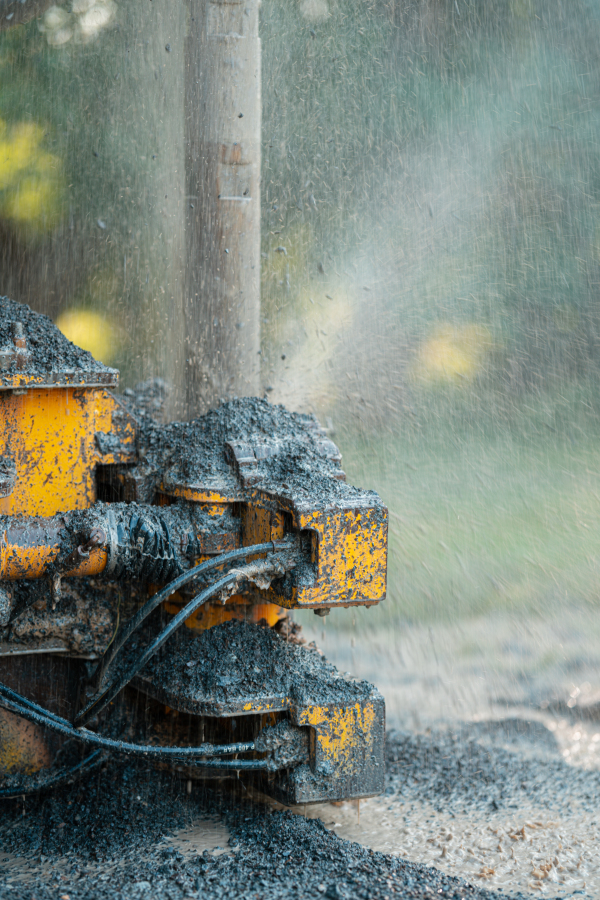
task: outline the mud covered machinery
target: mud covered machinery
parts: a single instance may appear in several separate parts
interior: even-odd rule
[[[324,616],[333,608],[379,603],[386,591],[387,511],[377,494],[346,485],[339,452],[314,419],[256,399],[234,400],[191,422],[160,424],[153,412],[161,386],[115,394],[119,375],[67,341],[47,318],[11,301],[0,298],[0,797],[14,796],[54,785],[115,755],[132,754],[175,766],[189,776],[250,778],[266,793],[288,804],[366,797],[382,791],[385,702],[374,686],[340,675],[313,646],[305,646],[289,613],[295,609],[311,609]]]

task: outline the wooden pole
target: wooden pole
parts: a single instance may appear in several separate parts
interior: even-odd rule
[[[258,33],[258,0],[187,0],[189,20],[185,44],[186,192],[186,253],[184,301],[185,341],[185,401],[188,416],[198,415],[225,397],[254,395],[259,392],[260,306],[260,153],[261,119],[260,43]]]

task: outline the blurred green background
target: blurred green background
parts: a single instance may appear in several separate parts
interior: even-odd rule
[[[379,490],[392,509],[389,600],[368,621],[450,619],[498,608],[542,614],[570,603],[595,610],[600,529],[600,303],[600,0],[320,0],[263,0],[262,381],[270,400],[317,413],[344,452],[349,480]],[[122,370],[124,386],[156,373],[175,381],[181,377],[183,203],[183,51],[186,5],[175,0],[76,0],[51,6],[31,23],[0,32],[0,291],[52,315],[71,337]]]

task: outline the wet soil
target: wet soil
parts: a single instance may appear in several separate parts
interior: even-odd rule
[[[502,888],[517,897],[528,891],[549,896],[598,895],[600,771],[575,768],[558,756],[556,742],[548,729],[516,719],[426,732],[388,734],[386,791],[382,797],[356,804],[323,804],[290,812],[241,785],[192,786],[173,774],[138,765],[113,764],[96,775],[55,793],[2,804],[0,832],[0,897],[36,898],[205,897],[426,897],[479,898],[500,896],[486,888]],[[452,876],[467,875],[473,886]]]
[[[512,624],[499,625],[481,648],[481,664],[461,663],[461,654],[441,627],[425,633],[424,643],[407,628],[403,635],[404,665],[392,665],[391,654],[400,648],[388,633],[364,634],[360,654],[353,660],[360,675],[377,666],[385,677],[393,719],[399,727],[402,712],[413,725],[388,733],[386,791],[381,797],[355,804],[324,804],[288,811],[241,783],[190,785],[172,773],[118,763],[57,792],[0,805],[0,896],[15,898],[166,898],[239,896],[243,898],[318,897],[496,897],[499,889],[518,895],[597,897],[600,893],[600,763],[595,759],[600,742],[600,718],[586,702],[584,720],[576,700],[595,697],[593,682],[574,690],[564,677],[572,668],[576,651],[587,658],[583,676],[591,680],[597,634],[588,628],[587,643],[577,636],[578,613],[563,612],[561,629],[573,632],[573,660],[564,638],[561,662],[543,664],[544,642],[532,625],[529,645],[536,665],[523,684],[514,672],[515,646],[511,644],[511,664],[503,675],[501,656],[492,672],[489,642],[505,643]],[[494,690],[472,706],[473,718],[415,728],[410,705],[418,702],[422,720],[434,721],[441,695],[476,696],[483,672]],[[320,644],[342,663],[348,634],[319,633]],[[431,680],[436,671],[445,681],[428,695],[418,682]],[[521,658],[529,660],[523,635],[526,623],[513,624],[521,635]],[[468,636],[468,624],[461,623],[461,640]],[[424,664],[435,650],[438,663]]]
[[[372,849],[433,866],[451,875],[459,875],[471,883],[511,893],[520,890],[539,896],[564,897],[575,895],[597,898],[600,894],[600,854],[598,814],[578,810],[557,812],[526,803],[495,813],[441,811],[424,802],[398,804],[381,798],[361,802],[359,815],[355,805],[345,804],[338,808],[319,808],[308,812],[321,818],[325,825],[347,840],[356,841]]]
[[[466,811],[473,810],[493,812],[508,808],[516,808],[521,804],[536,805],[549,811],[571,811],[575,802],[579,810],[594,813],[597,809],[600,796],[600,772],[583,770],[570,766],[556,754],[554,758],[528,757],[501,747],[501,735],[506,732],[505,722],[496,722],[482,743],[480,728],[466,725],[461,729],[421,734],[389,735],[387,769],[389,782],[387,791],[401,802],[403,797],[411,797],[417,792],[421,802],[426,802],[439,811]],[[495,729],[500,739],[497,743],[485,740]]]
[[[313,808],[308,814],[317,815],[340,835],[382,852],[395,853],[499,891],[528,891],[546,896],[600,896],[600,799],[598,795],[600,760],[600,621],[594,609],[566,604],[541,616],[501,614],[447,623],[378,627],[376,613],[356,614],[355,629],[336,631],[334,615],[326,628],[303,615],[305,635],[314,638],[342,671],[349,667],[357,676],[373,679],[386,698],[388,722],[400,738],[388,766],[388,795],[361,802],[359,821],[355,806]]]
[[[248,701],[287,706],[287,697],[304,706],[319,703],[336,703],[347,705],[366,700],[374,690],[369,683],[344,678],[315,648],[305,647],[287,640],[272,629],[243,621],[232,620],[195,636],[186,629],[180,630],[169,643],[168,651],[157,655],[140,673],[151,681],[155,690],[163,685],[170,695],[184,701],[185,710],[206,712],[205,707],[220,707],[241,710]]]
[[[379,671],[395,729],[388,734],[386,790],[382,796],[356,804],[322,804],[286,811],[247,784],[189,785],[176,774],[118,762],[56,793],[0,804],[0,896],[14,898],[102,898],[267,897],[497,897],[495,891],[556,897],[600,895],[600,713],[592,703],[599,685],[598,636],[581,610],[561,611],[562,653],[551,660],[545,646],[556,641],[552,625],[511,619],[479,634],[479,623],[461,623],[457,636],[471,649],[466,654],[452,638],[453,627],[406,628],[400,633],[362,631],[360,648],[352,648],[350,634],[319,628],[318,641],[342,668],[355,653],[352,668],[360,675]],[[572,685],[573,672],[586,681]],[[416,725],[414,706],[418,707],[421,725]]]
[[[327,504],[358,505],[363,504],[384,508],[375,492],[360,490],[343,482],[338,449],[327,440],[313,416],[294,413],[255,397],[229,401],[196,420],[161,425],[147,412],[153,405],[141,402],[135,392],[122,396],[125,403],[131,402],[139,422],[138,446],[141,468],[156,472],[156,479],[161,478],[165,487],[181,485],[210,488],[240,500],[246,488],[260,489],[314,508]]]
[[[356,898],[415,897],[482,898],[494,895],[429,868],[343,840],[318,821],[229,793],[193,787],[189,794],[186,784],[167,774],[123,765],[113,767],[94,778],[50,796],[3,804],[0,843],[5,856],[0,896],[14,898],[79,898],[164,897],[173,900],[184,897],[229,897],[260,898],[299,897]],[[229,834],[228,852],[183,852],[172,844],[183,844],[182,828],[209,819],[225,824]],[[166,839],[178,830],[178,842]]]
[[[504,720],[466,724],[459,729],[444,729],[418,734],[392,734],[388,736],[388,773],[386,795],[361,803],[360,812],[350,804],[312,809],[308,814],[320,817],[337,834],[383,852],[400,855],[491,888],[514,892],[519,889],[549,896],[563,897],[578,894],[593,897],[600,896],[600,770],[573,766],[562,754],[554,733],[540,721],[516,717]]]
[[[0,297],[0,348],[14,349],[13,323],[20,322],[24,325],[24,334],[28,354],[21,357],[18,371],[27,374],[39,374],[69,370],[77,370],[90,373],[110,373],[115,372],[93,358],[91,354],[70,342],[55,326],[49,317],[33,311],[27,305],[18,303],[5,297]],[[17,362],[13,360],[3,374],[14,374],[17,370]]]

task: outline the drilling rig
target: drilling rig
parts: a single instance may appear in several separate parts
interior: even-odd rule
[[[134,756],[173,766],[190,777],[236,777],[259,785],[264,792],[287,805],[373,796],[383,790],[385,705],[376,687],[338,672],[316,648],[301,641],[292,611],[304,609],[326,616],[332,608],[375,605],[386,597],[387,509],[377,494],[347,485],[339,451],[312,415],[293,413],[259,398],[260,146],[260,53],[257,0],[190,0],[185,51],[186,194],[201,199],[186,212],[185,313],[186,329],[184,396],[188,421],[166,423],[152,413],[155,383],[118,393],[118,374],[69,342],[47,317],[7,298],[0,298],[0,798],[51,788],[115,757]]]
[[[232,400],[189,422],[160,424],[149,415],[141,393],[116,394],[117,374],[68,342],[47,318],[5,298],[0,312],[0,795],[20,795],[66,777],[112,753],[155,757],[189,771],[258,776],[266,792],[288,804],[366,797],[383,787],[384,701],[374,686],[341,675],[313,648],[298,643],[288,611],[309,608],[322,615],[335,608],[379,603],[386,590],[387,510],[377,494],[347,485],[339,452],[312,416],[291,413],[256,397]],[[91,748],[92,754],[67,766],[76,745]]]

